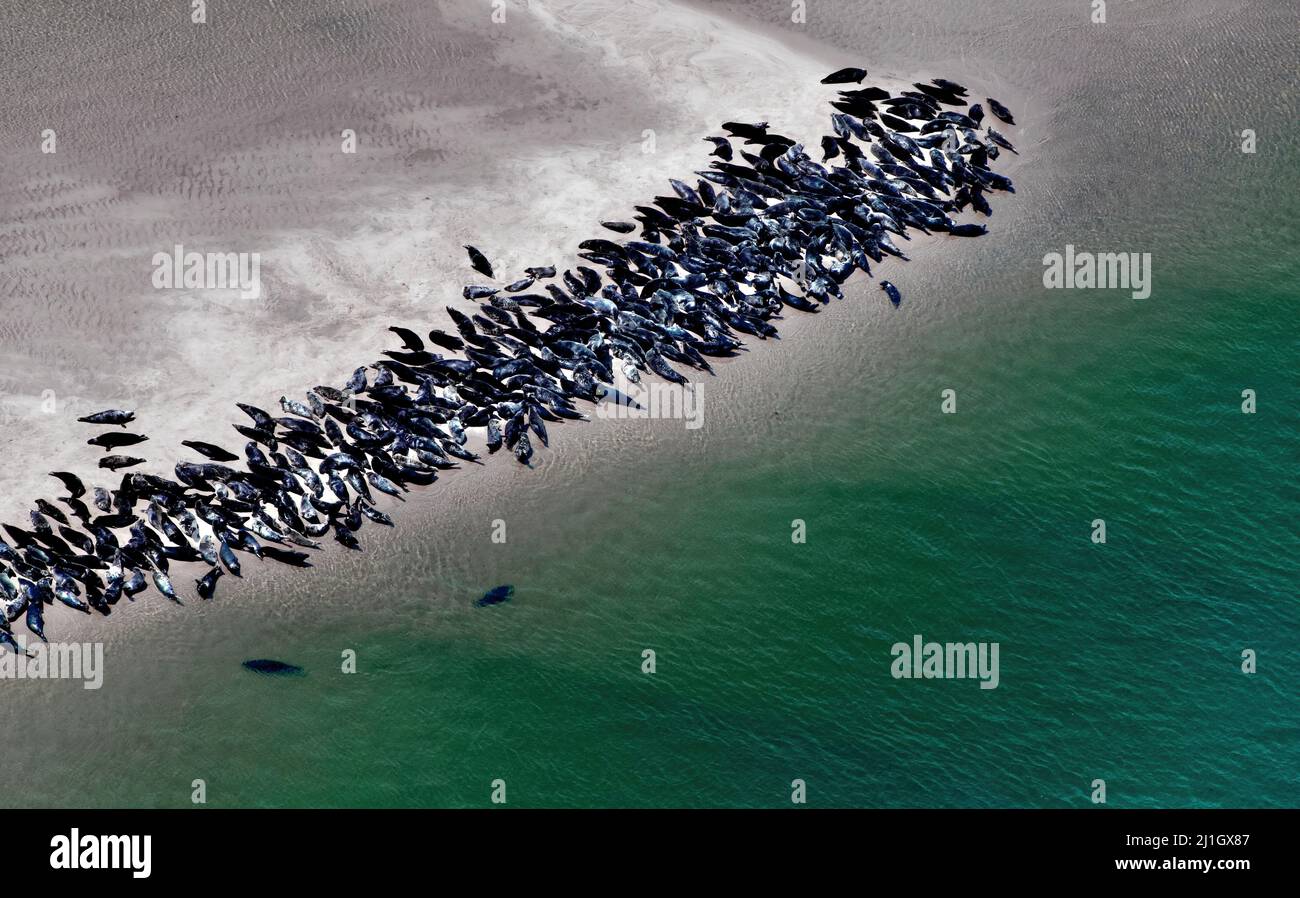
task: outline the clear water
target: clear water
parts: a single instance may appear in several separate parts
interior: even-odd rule
[[[396,532],[370,536],[364,555],[327,554],[313,573],[251,580],[204,609],[142,608],[146,623],[108,649],[140,657],[97,694],[62,684],[10,696],[2,749],[27,759],[5,785],[29,804],[187,806],[195,778],[203,778],[212,806],[483,806],[498,777],[516,806],[785,806],[793,778],[805,779],[814,806],[1089,806],[1092,780],[1105,779],[1111,806],[1293,806],[1300,802],[1300,618],[1297,614],[1297,342],[1295,10],[1282,3],[1111,5],[1112,22],[1095,31],[1080,3],[930,5],[825,3],[794,39],[824,43],[852,61],[994,83],[1019,112],[1017,195],[997,204],[989,238],[929,243],[894,277],[906,299],[894,313],[869,281],[819,316],[794,322],[780,345],[760,345],[709,383],[704,428],[641,422],[561,428],[539,470],[479,481],[468,471],[411,501]],[[1153,253],[1154,293],[1142,301],[1120,291],[1044,291],[1041,255],[1064,246]],[[918,633],[939,641],[998,641],[1001,685],[982,691],[973,680],[893,680],[889,647]],[[305,666],[303,679],[259,678],[238,665],[263,655]],[[514,583],[511,603],[481,610],[470,603],[490,585]],[[728,5],[742,28],[770,5]],[[1256,127],[1260,152],[1242,155],[1235,134]],[[940,390],[957,390],[958,413],[940,414]],[[1258,414],[1240,413],[1244,388],[1258,391]],[[1107,520],[1107,544],[1090,542],[1093,518]],[[1258,674],[1240,672],[1245,648],[1258,652]],[[791,543],[791,520],[807,522],[807,544]],[[338,672],[346,649],[357,652],[358,674]],[[493,520],[508,522],[505,545],[489,540]],[[657,673],[641,673],[643,649],[657,653]]]

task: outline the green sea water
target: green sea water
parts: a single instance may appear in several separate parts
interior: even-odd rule
[[[191,781],[203,778],[211,806],[489,806],[494,780],[504,780],[508,806],[791,806],[791,781],[805,781],[809,806],[1093,807],[1093,780],[1105,780],[1108,807],[1300,805],[1300,587],[1297,385],[1297,123],[1278,44],[1259,37],[1268,66],[1231,66],[1186,90],[1164,75],[1165,55],[1038,61],[1087,73],[1035,99],[1019,142],[1018,195],[998,201],[988,241],[931,243],[896,277],[905,305],[891,313],[870,281],[774,346],[758,346],[710,382],[703,428],[689,432],[678,422],[617,422],[588,437],[555,433],[556,454],[478,502],[469,472],[426,501],[427,520],[370,539],[374,550],[285,581],[270,609],[213,608],[169,660],[131,674],[134,696],[107,708],[74,694],[80,742],[32,781],[28,799],[42,804],[189,806]],[[1043,290],[1041,256],[1065,247],[1152,253],[1154,292]],[[890,647],[917,634],[928,640],[999,643],[1001,680],[994,690],[970,680],[895,680]],[[262,654],[304,665],[304,678],[264,678],[240,670],[237,661]],[[1260,125],[1260,151],[1240,153],[1235,108]],[[476,609],[470,601],[497,582],[517,587],[511,603]],[[96,738],[111,746],[111,775],[91,776]],[[339,672],[343,651],[356,652],[357,673]],[[488,539],[495,520],[508,526],[504,545]],[[1286,121],[1248,112],[1290,106]],[[956,391],[956,413],[940,411],[945,389]],[[1245,389],[1256,391],[1256,413],[1241,412]],[[1106,521],[1106,543],[1092,542],[1094,519]],[[1242,672],[1245,649],[1257,654],[1257,672]],[[805,523],[806,543],[791,541],[794,520]],[[1278,30],[1257,16],[1250,34]]]
[[[353,611],[272,618],[258,634],[175,671],[179,707],[152,714],[149,742],[126,752],[154,775],[103,782],[93,803],[185,805],[190,776],[205,778],[214,806],[483,806],[500,778],[511,806],[789,806],[792,780],[806,781],[812,806],[1090,806],[1093,779],[1106,780],[1109,806],[1293,806],[1300,800],[1297,625],[1295,343],[1277,310],[1295,305],[1295,268],[1287,263],[1193,268],[1160,276],[1152,299],[1028,290],[1003,300],[976,289],[962,298],[990,310],[978,327],[933,326],[910,336],[909,362],[883,375],[853,361],[848,341],[815,331],[845,353],[833,377],[814,372],[808,390],[848,385],[833,417],[798,391],[747,411],[732,435],[701,429],[709,451],[696,451],[685,433],[631,448],[595,468],[584,492],[527,489],[464,534],[396,532],[403,549],[362,585],[303,583],[306,590],[356,589]],[[894,680],[889,646],[919,633],[928,639],[1000,643],[1000,686],[982,691],[973,680]],[[232,661],[266,651],[307,666],[307,678],[275,681],[239,672]],[[514,601],[491,609],[471,608],[467,600],[498,581],[516,584]],[[1263,246],[1248,238],[1228,243],[1224,256],[1261,254]],[[489,520],[508,520],[507,544],[488,546]],[[338,674],[341,648],[357,651],[359,673]],[[957,414],[940,413],[940,389],[957,390]],[[1243,388],[1257,390],[1257,414],[1240,412]],[[1241,672],[1243,648],[1258,653],[1258,673]],[[1093,519],[1106,520],[1107,543],[1091,542]],[[807,543],[791,542],[793,519],[806,522]],[[642,673],[642,650],[656,652],[656,673]],[[1157,259],[1179,247],[1153,241]]]
[[[1243,273],[1246,294],[1184,280],[1160,287],[1179,302],[1178,315],[1126,301],[1107,314],[1098,300],[1060,305],[1050,332],[1031,327],[1046,299],[1026,297],[999,340],[938,330],[915,351],[920,361],[832,420],[792,402],[751,440],[657,460],[627,457],[602,467],[606,496],[539,494],[506,511],[508,543],[484,549],[486,527],[450,543],[460,562],[422,554],[361,620],[332,613],[311,626],[292,616],[236,648],[247,656],[264,647],[309,668],[303,680],[252,678],[225,660],[185,671],[183,710],[156,716],[147,765],[162,777],[106,783],[103,802],[185,804],[177,785],[190,775],[207,777],[215,805],[484,806],[496,779],[503,779],[511,806],[789,806],[792,780],[806,781],[812,806],[1090,806],[1093,779],[1105,779],[1111,807],[1295,805],[1300,799],[1297,701],[1295,418],[1283,406],[1293,392],[1291,339],[1264,312],[1289,296]],[[982,691],[974,680],[894,680],[889,646],[919,633],[928,639],[1000,643],[1000,685]],[[517,585],[511,604],[478,610],[465,600],[498,581]],[[939,413],[939,385],[957,389],[958,413]],[[338,674],[340,646],[357,651],[359,673]],[[1239,390],[1258,390],[1259,412],[1241,414]],[[1092,519],[1106,519],[1107,543],[1090,541]],[[1242,649],[1258,653],[1258,673],[1242,673]],[[792,543],[792,519],[806,521],[807,543]],[[642,650],[656,652],[656,673],[642,673]],[[1088,340],[1103,316],[1107,341]]]

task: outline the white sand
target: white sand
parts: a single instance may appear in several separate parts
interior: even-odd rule
[[[6,154],[18,160],[0,198],[7,304],[0,375],[5,423],[0,471],[0,519],[23,524],[30,499],[61,492],[46,470],[69,470],[108,487],[121,477],[95,470],[94,428],[73,423],[76,416],[105,407],[134,408],[149,442],[123,451],[150,459],[140,470],[169,473],[187,438],[217,442],[238,453],[243,441],[230,424],[246,423],[234,400],[273,409],[280,394],[297,397],[316,383],[336,384],[398,341],[384,330],[397,323],[422,332],[443,325],[445,304],[467,308],[459,288],[484,279],[469,269],[461,243],[475,243],[491,256],[502,281],[533,264],[571,265],[578,241],[600,234],[599,218],[630,218],[633,206],[667,190],[666,179],[707,167],[709,145],[701,141],[725,120],[761,121],[812,146],[827,131],[831,89],[817,82],[828,70],[860,61],[822,53],[813,41],[760,26],[745,29],[704,10],[660,0],[557,0],[507,8],[505,23],[492,23],[489,4],[474,2],[388,6],[353,33],[301,48],[292,61],[249,53],[237,69],[219,53],[189,83],[157,85],[114,74],[123,107],[59,118],[60,150],[53,156],[34,155],[30,142]],[[212,291],[158,291],[150,288],[151,256],[179,242],[189,249],[259,251],[264,295],[251,301]],[[47,630],[57,639],[127,623],[137,605],[108,622],[52,608]],[[141,67],[168,53],[167,40],[193,41],[189,25],[135,49]],[[511,460],[500,458],[456,477],[525,478]],[[246,95],[243,106],[224,94],[214,102],[208,67],[222,72],[230,93]],[[356,128],[361,149],[354,157],[338,152],[341,127]],[[284,29],[285,23],[211,23],[208,28]],[[896,89],[902,82],[873,74],[869,82]],[[173,576],[187,593],[189,572]]]

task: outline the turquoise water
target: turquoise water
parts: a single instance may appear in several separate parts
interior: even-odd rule
[[[505,780],[509,806],[789,806],[792,779],[806,780],[810,806],[1090,806],[1093,779],[1105,779],[1110,807],[1300,805],[1300,671],[1297,335],[1296,118],[1265,113],[1295,108],[1293,59],[1272,6],[1195,18],[1156,4],[1138,56],[1122,31],[1108,49],[1068,48],[1044,18],[1028,16],[1024,34],[993,28],[1029,99],[1016,196],[997,204],[990,238],[924,247],[898,277],[904,308],[888,314],[874,284],[722,371],[696,433],[673,422],[626,422],[570,437],[566,427],[537,471],[512,473],[508,490],[475,494],[470,473],[438,488],[395,532],[371,539],[367,552],[284,581],[269,604],[215,603],[118,689],[110,706],[78,692],[67,700],[81,746],[105,745],[115,775],[102,775],[102,752],[69,748],[29,778],[27,800],[48,804],[187,806],[193,778],[206,780],[210,806],[488,806],[493,780]],[[1154,293],[1042,290],[1041,256],[1065,246],[1153,253]],[[1000,643],[1000,686],[982,691],[974,680],[894,680],[889,646],[921,633],[927,640]],[[1192,85],[1167,73],[1191,36],[1218,65]],[[239,670],[241,659],[277,656],[308,668],[306,678],[272,679]],[[1241,121],[1261,121],[1262,152],[1245,158],[1231,137]],[[513,602],[484,610],[470,605],[487,587],[513,582]],[[1241,414],[1241,390],[1257,391],[1258,413]],[[487,539],[496,518],[509,523],[504,546]],[[941,414],[941,390],[956,390],[957,413]],[[343,650],[356,651],[358,673],[338,672]],[[1106,520],[1107,544],[1090,541],[1094,518]],[[1258,673],[1241,672],[1242,650],[1257,652]],[[1058,54],[1031,59],[1035,33]],[[807,543],[791,542],[792,520],[806,522]],[[656,673],[642,673],[643,650],[656,652]]]
[[[1242,302],[1189,289],[1181,299],[1206,315],[1165,336],[1157,353],[1140,340],[1117,340],[1081,365],[1060,365],[1074,333],[1012,341],[1003,355],[925,368],[971,387],[952,419],[939,418],[933,389],[872,416],[847,414],[833,426],[767,440],[761,457],[687,461],[676,477],[631,490],[641,520],[606,530],[613,509],[588,512],[561,500],[552,510],[575,549],[568,558],[528,562],[514,605],[466,615],[451,627],[373,634],[357,646],[367,671],[341,689],[324,672],[310,684],[253,684],[225,701],[246,705],[253,689],[266,700],[252,725],[278,763],[243,754],[235,803],[482,805],[492,778],[506,778],[511,802],[523,805],[783,805],[793,777],[806,779],[816,805],[1085,805],[1092,778],[1103,777],[1115,806],[1294,804],[1297,800],[1296,625],[1293,485],[1282,480],[1296,444],[1295,419],[1278,408],[1243,417],[1234,394],[1243,367],[1285,350]],[[919,632],[930,638],[996,641],[1002,645],[1000,688],[984,691],[971,681],[897,682],[888,675],[889,645]],[[1266,401],[1289,389],[1280,374],[1250,378]],[[1243,647],[1257,651],[1261,672],[1250,678],[1238,670]],[[1093,516],[1108,520],[1108,544],[1088,540]],[[789,541],[794,516],[809,522],[806,546]],[[638,671],[642,648],[658,652],[657,674]],[[599,554],[576,548],[593,530],[604,533]],[[1081,370],[1091,372],[1086,396],[1077,390]]]
[[[209,778],[212,805],[487,805],[491,781],[504,778],[511,806],[786,806],[794,778],[801,778],[815,806],[1088,806],[1092,779],[1105,778],[1111,807],[1294,805],[1299,800],[1295,525],[1293,340],[1271,311],[1295,298],[1247,271],[1231,291],[1191,272],[1141,304],[1098,293],[991,303],[1000,325],[959,333],[942,326],[913,335],[913,362],[827,419],[816,405],[775,400],[743,434],[713,435],[706,453],[679,435],[657,456],[615,456],[599,472],[605,491],[527,489],[514,507],[485,510],[482,533],[392,535],[408,552],[404,571],[386,576],[383,606],[279,618],[218,656],[176,666],[181,709],[153,715],[153,736],[139,759],[154,775],[106,783],[95,803],[186,804],[189,776]],[[970,680],[894,681],[888,647],[917,633],[929,639],[1001,643],[1001,685],[988,691]],[[303,680],[251,678],[230,661],[269,650],[309,668]],[[499,580],[518,587],[512,604],[474,610],[468,600]],[[506,545],[484,549],[487,520],[505,513],[512,535]],[[340,646],[358,652],[360,673],[337,674]],[[939,413],[942,384],[958,389],[957,414]],[[1241,415],[1239,391],[1257,389],[1259,413]],[[1240,672],[1241,649],[1258,652],[1259,673]],[[791,543],[791,519],[807,521],[807,544]],[[1092,544],[1090,522],[1107,520],[1108,543]],[[644,648],[657,652],[657,673],[640,672]],[[434,538],[443,547],[428,555],[415,548]]]

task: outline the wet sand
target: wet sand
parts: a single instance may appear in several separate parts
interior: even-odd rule
[[[211,60],[189,44],[185,58],[144,49],[172,34],[153,20],[60,23],[99,49],[83,67],[125,53],[129,72],[83,103],[85,71],[52,59],[45,18],[13,26],[33,54],[1,88],[24,133],[98,117],[104,146],[43,175],[25,137],[10,155],[26,210],[0,227],[5,296],[3,388],[31,400],[57,375],[91,406],[114,404],[125,371],[153,371],[140,410],[160,449],[174,415],[192,419],[184,434],[236,447],[234,398],[268,404],[379,355],[389,323],[423,326],[472,279],[459,244],[475,242],[508,266],[565,260],[579,241],[708,159],[700,137],[726,118],[760,118],[808,140],[826,131],[824,72],[853,63],[884,74],[951,77],[1016,109],[1018,158],[999,161],[1020,192],[997,202],[988,237],[909,243],[914,262],[884,269],[906,296],[898,314],[862,276],[819,315],[787,318],[778,345],[758,345],[705,382],[705,428],[689,432],[676,420],[557,426],[531,472],[502,457],[391,504],[398,530],[365,527],[362,554],[328,546],[309,573],[250,561],[246,579],[223,578],[217,601],[174,607],[151,591],[105,620],[51,610],[50,634],[106,641],[105,689],[64,682],[5,682],[0,756],[41,758],[22,770],[21,797],[32,805],[187,806],[193,777],[212,780],[214,805],[481,805],[482,783],[506,771],[515,801],[561,805],[784,804],[791,775],[807,776],[827,802],[849,805],[1078,805],[1092,771],[1124,772],[1123,806],[1288,802],[1295,790],[1277,740],[1242,738],[1291,726],[1286,571],[1258,560],[1288,557],[1276,482],[1250,465],[1295,442],[1227,440],[1222,397],[1260,378],[1261,397],[1287,394],[1280,353],[1254,357],[1275,304],[1233,294],[1234,267],[1204,262],[1203,220],[1221,215],[1240,236],[1268,205],[1296,136],[1272,121],[1296,96],[1277,88],[1283,17],[1265,4],[1111,4],[1113,27],[1092,30],[1079,3],[1045,0],[1031,4],[810,3],[807,27],[790,28],[788,4],[730,3],[689,13],[668,4],[548,4],[492,33],[488,5],[311,5],[280,20],[224,23],[237,40]],[[210,318],[142,288],[151,252],[209,238],[266,253],[267,301],[227,304],[245,317]],[[1066,242],[1145,247],[1154,239],[1163,264],[1225,287],[1220,299],[1162,279],[1158,296],[1141,305],[1098,294],[1043,294],[1039,258]],[[897,690],[881,661],[892,636],[922,631],[1002,640],[1015,667],[997,693]],[[84,458],[62,423],[35,418],[5,430],[5,453],[49,454],[28,428],[45,427],[67,459]],[[1134,538],[1113,540],[1103,567],[1077,529],[1104,499]],[[237,666],[259,655],[301,662],[311,673],[285,690]],[[341,114],[380,129],[373,155],[335,158]],[[1243,272],[1295,273],[1243,240],[1231,245]],[[1247,681],[1233,667],[1241,645],[1259,646],[1272,672]],[[1268,151],[1245,159],[1230,138],[1244,120],[1258,126]],[[472,609],[485,586],[519,584],[510,608]],[[939,387],[962,384],[962,416],[937,414]],[[637,670],[646,644],[668,661],[652,685]],[[817,539],[791,553],[788,525],[806,517]],[[1198,476],[1180,464],[1199,445],[1220,451]],[[339,650],[359,649],[362,675],[340,680]],[[1204,502],[1183,502],[1186,483],[1212,487]],[[238,360],[225,350],[235,335],[257,347]],[[510,544],[491,543],[493,520],[508,520]],[[4,466],[13,481],[56,464]],[[56,187],[68,196],[64,213],[42,211]],[[1,495],[19,511],[37,491],[10,492]],[[1152,387],[1189,384],[1162,405]],[[656,129],[656,153],[641,154],[644,128]],[[1197,68],[1191,45],[1224,64]]]
[[[828,129],[830,88],[817,83],[827,71],[852,61],[762,24],[747,29],[700,7],[645,0],[635,4],[559,2],[507,9],[505,23],[494,23],[483,3],[446,4],[416,12],[394,3],[358,19],[337,3],[335,17],[309,7],[271,19],[160,27],[154,16],[130,20],[124,27],[154,37],[135,46],[139,71],[151,71],[176,50],[199,55],[183,80],[122,84],[104,69],[101,103],[37,108],[15,88],[0,101],[19,109],[31,132],[47,120],[57,133],[57,153],[42,155],[28,142],[6,148],[18,165],[4,199],[13,211],[3,228],[10,311],[3,326],[4,458],[0,476],[0,519],[23,523],[31,499],[62,494],[47,470],[67,470],[110,489],[122,476],[94,468],[100,452],[83,441],[101,430],[74,419],[107,406],[137,410],[131,429],[150,441],[121,451],[149,459],[135,470],[168,474],[178,459],[199,460],[179,443],[194,438],[239,451],[237,399],[275,410],[280,395],[296,397],[316,383],[341,384],[352,369],[399,345],[388,326],[447,327],[446,304],[469,310],[459,288],[484,280],[468,266],[462,244],[473,243],[490,255],[502,283],[534,264],[572,265],[578,242],[602,232],[598,220],[627,217],[674,178],[708,166],[709,135],[725,120],[762,120],[812,145]],[[177,244],[200,251],[261,253],[262,296],[246,300],[233,290],[153,290],[151,258]],[[420,506],[447,501],[451,483],[473,476],[473,496],[530,476],[506,458],[452,474],[395,511],[402,526]],[[77,639],[139,619],[147,598],[104,619],[51,608],[48,631],[55,639]],[[557,451],[570,472],[601,463],[590,449],[596,435],[574,439],[571,430],[611,426],[597,422],[558,429],[554,451],[541,450],[536,465],[548,469]],[[236,63],[190,27],[239,32],[271,46]],[[278,58],[273,46],[300,30],[321,35],[303,53]],[[723,378],[762,379],[771,368],[742,360],[720,366]],[[255,567],[245,586],[223,582],[220,593],[257,592],[265,574]],[[356,155],[341,153],[338,131],[344,125],[359,135]],[[871,82],[899,89],[903,76],[885,72]],[[178,565],[173,579],[190,593],[189,565]],[[795,315],[781,329],[789,337],[808,324]]]

